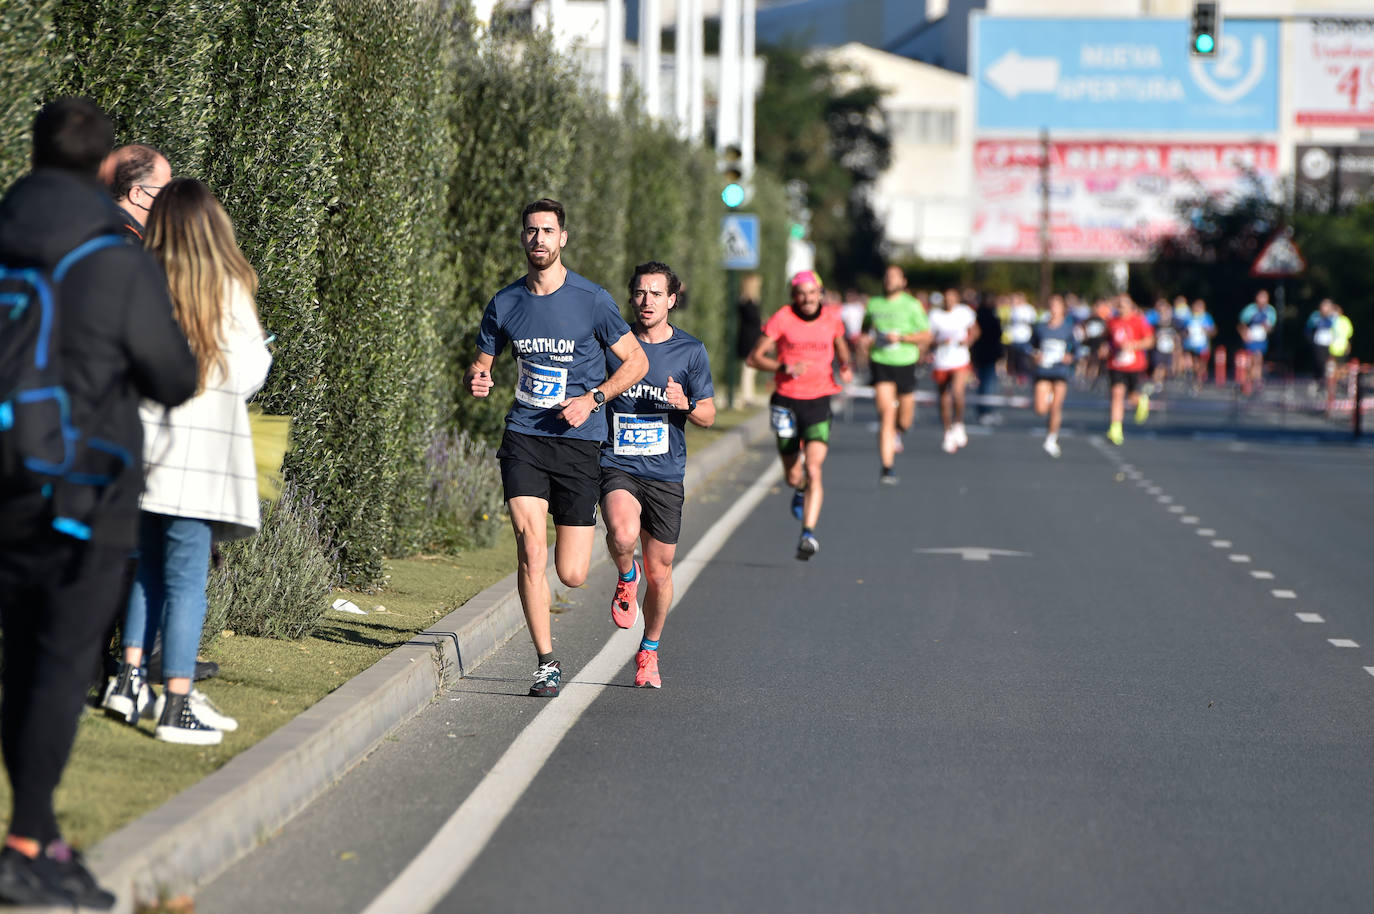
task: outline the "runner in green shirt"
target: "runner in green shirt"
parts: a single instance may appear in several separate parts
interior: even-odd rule
[[[880,483],[894,484],[898,481],[893,469],[895,454],[901,450],[901,435],[913,424],[915,409],[916,365],[920,352],[919,347],[928,343],[931,338],[927,316],[923,305],[907,291],[907,279],[902,269],[894,264],[887,267],[883,279],[884,295],[869,300],[864,324],[874,335],[870,358],[876,406],[879,418],[879,452],[881,467]]]

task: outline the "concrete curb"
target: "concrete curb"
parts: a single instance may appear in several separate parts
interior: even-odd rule
[[[119,896],[115,912],[132,914],[135,901],[191,893],[247,854],[362,760],[389,732],[429,704],[447,677],[470,672],[524,626],[514,573],[480,594],[333,692],[261,742],[236,756],[224,767],[156,809],[103,840],[87,856],[100,882]],[[770,432],[766,409],[691,457],[684,487],[690,497],[708,478]],[[594,551],[593,563],[605,561],[603,550]]]

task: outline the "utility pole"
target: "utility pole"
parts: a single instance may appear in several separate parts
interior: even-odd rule
[[[655,119],[661,117],[661,82],[660,78],[661,24],[659,5],[662,0],[640,0],[639,33],[639,76],[645,113]]]
[[[1053,286],[1053,265],[1051,257],[1051,156],[1050,136],[1047,128],[1041,128],[1041,154],[1040,173],[1041,195],[1041,215],[1040,236],[1041,248],[1039,298],[1037,306],[1042,309],[1047,307]]]
[[[720,8],[719,87],[717,114],[716,148],[718,153],[733,145],[737,146],[740,141],[740,102],[741,0],[721,0]]]
[[[688,139],[690,135],[692,57],[693,53],[691,32],[692,4],[689,0],[677,0],[675,22],[674,79],[674,112],[677,136],[681,139]]]
[[[703,138],[705,117],[704,78],[704,29],[703,0],[679,0],[689,5],[691,12],[689,31],[691,40],[690,69],[690,92],[688,121],[689,129],[688,136],[695,141],[699,141]]]
[[[740,145],[744,176],[747,178],[752,175],[755,163],[755,72],[757,0],[742,0],[741,106]]]
[[[607,105],[613,110],[619,109],[622,91],[622,68],[624,37],[624,0],[605,0],[603,74],[603,89]]]

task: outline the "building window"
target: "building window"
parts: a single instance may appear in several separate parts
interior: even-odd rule
[[[893,142],[898,143],[924,145],[955,145],[955,111],[947,109],[899,109],[888,112]]]

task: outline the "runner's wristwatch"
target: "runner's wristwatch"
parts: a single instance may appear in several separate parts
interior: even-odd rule
[[[598,388],[593,388],[591,392],[594,404],[590,412],[597,412],[605,402],[606,398],[603,392]]]

